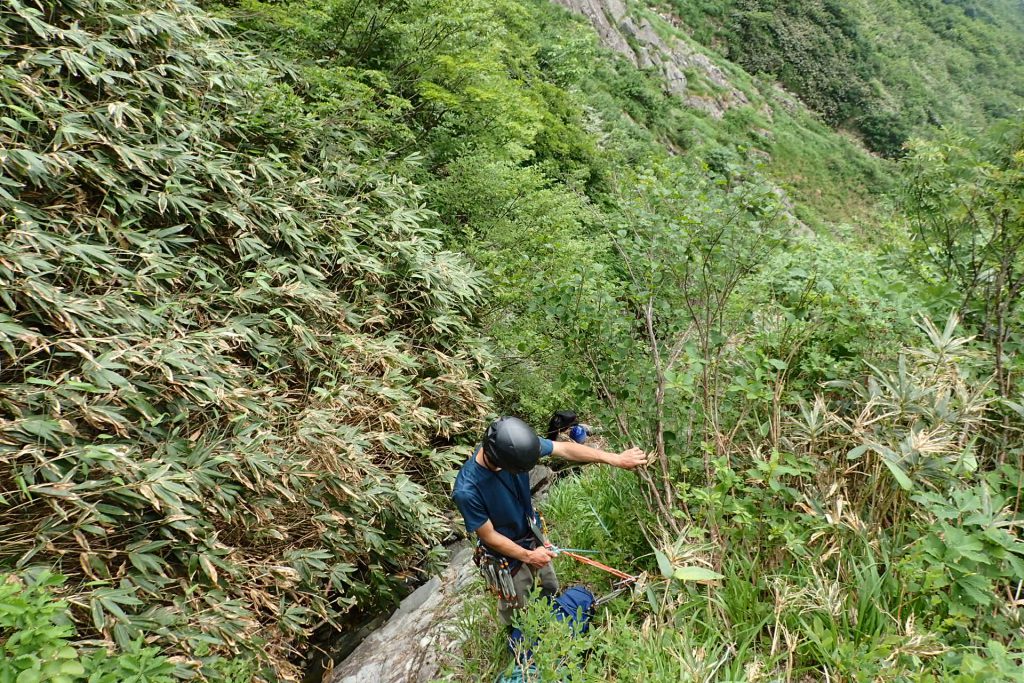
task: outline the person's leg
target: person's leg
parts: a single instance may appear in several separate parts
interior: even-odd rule
[[[512,614],[515,610],[522,609],[526,604],[527,599],[534,586],[534,575],[530,567],[524,564],[519,569],[513,577],[513,583],[516,593],[515,597],[511,601],[499,600],[499,619],[504,624],[509,626],[512,622]]]
[[[559,582],[552,563],[550,563],[537,572],[538,577],[540,581],[542,595],[548,597],[555,597],[558,595],[560,588]]]

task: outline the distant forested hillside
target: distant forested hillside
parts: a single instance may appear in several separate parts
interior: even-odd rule
[[[906,138],[926,125],[960,124],[978,126],[1013,116],[1024,103],[1024,6],[1018,0],[809,0],[669,0],[665,6],[678,15],[685,29],[752,73],[768,73],[796,93],[832,125],[858,131],[872,149],[888,155],[897,154]]]

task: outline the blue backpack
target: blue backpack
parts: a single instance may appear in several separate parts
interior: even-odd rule
[[[574,635],[586,633],[595,609],[596,598],[592,592],[581,586],[574,586],[565,590],[557,597],[551,600],[552,613],[559,622],[568,621]],[[529,662],[532,652],[524,646],[525,637],[519,628],[514,628],[507,639],[510,651],[522,661]],[[521,665],[516,664],[510,672],[504,674],[497,679],[496,683],[521,683],[527,679]],[[537,680],[535,676],[530,676],[529,680],[533,681]],[[531,664],[528,669],[533,669]],[[525,648],[525,654],[521,654]]]

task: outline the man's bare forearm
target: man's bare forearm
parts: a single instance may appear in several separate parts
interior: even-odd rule
[[[519,545],[509,538],[498,532],[494,529],[492,525],[489,523],[477,530],[477,534],[480,539],[486,546],[504,556],[525,562],[530,552]]]
[[[555,441],[553,445],[553,454],[571,462],[586,463],[602,463],[625,469],[632,469],[646,464],[646,454],[638,448],[631,448],[621,453],[611,453],[570,441]]]
[[[553,454],[571,462],[586,463],[596,462],[610,464],[615,454],[608,453],[595,448],[569,441],[557,441],[553,443]]]

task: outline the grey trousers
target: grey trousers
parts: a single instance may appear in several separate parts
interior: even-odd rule
[[[508,625],[512,624],[512,612],[526,606],[527,600],[537,580],[540,581],[542,595],[554,597],[559,593],[559,583],[552,564],[550,562],[539,570],[535,570],[525,564],[521,565],[513,578],[516,594],[515,599],[511,601],[498,600],[499,618],[503,624]]]

